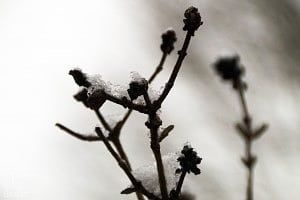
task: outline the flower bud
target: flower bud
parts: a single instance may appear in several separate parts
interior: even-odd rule
[[[92,109],[97,110],[103,105],[106,100],[104,91],[100,90],[101,89],[97,89],[93,91],[88,97],[87,102],[88,106]]]
[[[201,17],[199,11],[198,13],[198,9],[192,6],[186,10],[184,14],[185,18],[183,21],[185,25],[184,24],[183,30],[190,32],[193,36],[194,34],[194,32],[204,23],[201,21]]]
[[[129,89],[127,91],[131,100],[135,100],[136,99],[140,96],[146,94],[146,93],[148,89],[148,83],[146,79],[144,78],[140,78],[139,80],[135,81],[131,81],[129,85]]]
[[[181,168],[181,170],[186,172],[189,173],[191,172],[197,175],[201,173],[200,169],[196,166],[201,163],[202,158],[198,157],[196,151],[193,151],[193,148],[187,145],[186,144],[183,148],[182,152],[181,150],[182,155],[177,159],[179,161]]]
[[[232,81],[234,89],[235,88],[237,88],[239,83],[243,83],[240,81],[245,72],[245,71],[244,67],[240,64],[240,59],[238,55],[234,55],[236,56],[229,57],[225,57],[218,59],[214,65],[214,67],[216,72],[220,77],[226,81]]]
[[[87,94],[88,92],[86,88],[84,88],[82,89],[74,95],[74,97],[77,101],[81,102],[87,107],[89,107],[87,102],[88,96]]]
[[[70,70],[69,73],[72,77],[73,76],[75,82],[80,86],[88,87],[92,84],[87,81],[87,77],[85,73],[84,73],[79,69],[72,69],[74,70]]]
[[[174,48],[174,44],[176,41],[177,40],[175,31],[171,29],[168,30],[164,33],[163,33],[161,37],[162,37],[162,43],[160,47],[163,52],[169,54],[171,53]]]

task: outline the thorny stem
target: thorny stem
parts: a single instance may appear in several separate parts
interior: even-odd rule
[[[160,108],[162,103],[165,99],[169,93],[173,86],[184,59],[187,54],[187,50],[190,40],[192,36],[192,33],[188,31],[185,38],[182,48],[178,53],[179,56],[171,74],[167,83],[166,84],[164,89],[161,95],[158,100],[154,102],[156,109],[158,109]]]
[[[78,139],[85,141],[93,142],[94,141],[101,141],[101,138],[97,137],[99,136],[93,135],[84,135],[76,132],[72,130],[61,124],[57,123],[55,125],[59,128],[67,133],[72,136]]]
[[[135,179],[129,168],[125,162],[125,161],[121,159],[117,153],[115,151],[103,134],[103,133],[99,127],[96,127],[95,131],[102,140],[108,150],[112,155],[118,163],[121,168],[125,173],[128,177],[135,188],[135,189],[139,191],[143,194],[150,199],[157,200],[162,200],[153,194],[147,191],[139,181]]]
[[[252,154],[251,149],[252,145],[252,141],[253,141],[251,136],[253,135],[252,126],[252,120],[250,115],[249,114],[248,108],[246,100],[244,93],[244,89],[240,80],[238,83],[238,92],[241,105],[243,112],[243,120],[247,133],[248,137],[244,137],[245,139],[245,162],[247,162],[247,166],[244,162],[248,170],[247,190],[246,193],[246,200],[253,200],[253,169],[255,162],[255,158]]]

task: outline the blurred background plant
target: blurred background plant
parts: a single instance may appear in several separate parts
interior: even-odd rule
[[[129,79],[125,75],[132,71],[138,71],[145,76],[151,73],[157,62],[160,52],[157,47],[161,32],[171,25],[176,31],[181,28],[180,20],[186,7],[193,5],[199,8],[205,23],[201,32],[195,40],[176,84],[176,88],[167,101],[162,116],[167,124],[176,124],[176,129],[162,149],[163,154],[177,150],[188,138],[205,159],[202,166],[201,178],[190,178],[185,181],[184,191],[197,191],[195,197],[209,200],[218,198],[236,200],[243,198],[245,187],[245,173],[239,159],[242,154],[243,142],[232,133],[232,123],[240,118],[240,110],[235,106],[238,102],[234,92],[223,86],[211,70],[211,65],[219,55],[230,53],[239,53],[247,70],[246,80],[250,83],[248,103],[254,118],[258,121],[266,121],[271,125],[267,134],[254,144],[253,149],[259,157],[255,173],[255,199],[285,199],[288,193],[290,199],[300,199],[299,178],[300,126],[299,104],[300,98],[299,83],[300,70],[298,66],[300,57],[299,18],[300,4],[295,0],[274,1],[262,0],[249,1],[217,0],[205,1],[125,1],[72,1],[68,0],[40,1],[1,0],[0,5],[0,42],[1,90],[3,94],[0,118],[2,128],[0,146],[0,198],[5,199],[72,199],[76,200],[91,199],[131,199],[119,194],[119,189],[128,183],[121,171],[112,178],[109,172],[117,170],[111,168],[116,164],[111,158],[105,155],[106,151],[103,146],[83,143],[62,135],[52,125],[59,119],[64,119],[65,124],[70,125],[80,131],[88,130],[97,122],[93,115],[70,98],[78,89],[65,75],[72,67],[79,67],[91,73],[101,73],[106,80],[118,80],[121,85]],[[144,133],[144,127],[135,124],[142,124],[146,119],[136,113],[123,130],[128,134],[124,138],[124,145],[128,150],[128,155],[136,158],[132,164],[133,168],[148,163],[152,159],[151,154],[145,147],[132,144],[147,144],[148,138]],[[161,73],[155,84],[158,89],[166,80],[176,57],[171,55],[169,63]],[[112,118],[119,116],[119,108],[108,104],[103,113]],[[179,110],[177,105],[182,102],[190,102]],[[184,37],[178,33],[178,38]]]

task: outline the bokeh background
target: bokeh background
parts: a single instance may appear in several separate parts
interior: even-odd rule
[[[95,114],[73,100],[72,95],[78,90],[68,72],[69,68],[78,67],[89,73],[100,73],[104,79],[121,84],[128,82],[130,71],[138,71],[147,78],[158,64],[161,54],[159,47],[161,40],[160,35],[167,27],[173,27],[178,35],[177,50],[183,42],[182,20],[184,11],[190,4],[199,7],[204,23],[193,39],[185,61],[174,88],[163,105],[162,114],[164,125],[175,124],[175,129],[162,146],[163,154],[179,150],[186,141],[190,141],[204,159],[201,165],[202,172],[201,176],[188,176],[183,190],[196,194],[197,199],[216,200],[242,200],[245,195],[246,172],[239,159],[243,153],[243,142],[234,131],[233,124],[241,118],[237,96],[228,85],[222,83],[212,70],[211,65],[219,55],[231,53],[239,53],[247,71],[246,78],[249,84],[247,95],[250,109],[256,125],[266,122],[270,124],[270,129],[254,146],[253,150],[258,156],[258,163],[255,169],[255,199],[265,200],[300,199],[300,174],[299,169],[300,131],[300,69],[298,65],[300,60],[300,2],[296,0],[208,0],[194,1],[172,0],[132,0],[128,1],[116,0],[105,1],[101,0],[51,0],[0,0],[0,89],[1,93],[0,116],[0,200],[64,200],[135,199],[135,195],[123,196],[118,193],[130,183],[101,143],[86,143],[75,139],[63,133],[53,125],[58,121],[81,132],[91,132],[98,123]],[[144,126],[145,116],[134,112],[122,133],[122,141],[134,168],[153,162],[147,131]],[[167,79],[177,56],[173,53],[168,59],[164,70],[155,81],[152,87],[159,89]],[[106,103],[102,111],[111,118],[117,117],[125,112],[123,108]]]

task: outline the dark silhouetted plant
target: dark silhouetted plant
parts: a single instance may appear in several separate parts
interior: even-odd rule
[[[96,134],[86,135],[76,132],[58,123],[56,125],[67,133],[81,140],[88,141],[102,141],[108,150],[128,177],[133,186],[122,191],[121,194],[128,194],[135,192],[139,200],[143,200],[145,196],[150,199],[158,200],[193,199],[191,195],[180,196],[182,186],[186,173],[200,174],[200,169],[196,166],[201,163],[201,159],[191,146],[185,146],[179,155],[176,157],[175,162],[180,166],[172,172],[175,176],[180,173],[180,178],[176,182],[175,186],[171,190],[167,187],[166,172],[164,166],[164,160],[170,159],[170,157],[166,158],[161,157],[160,144],[175,126],[171,125],[163,129],[161,128],[162,122],[159,115],[159,111],[162,105],[172,88],[187,52],[190,41],[195,32],[202,24],[201,17],[196,7],[189,7],[184,14],[184,25],[183,30],[187,32],[182,48],[178,53],[178,58],[171,74],[162,92],[154,97],[150,90],[150,85],[157,75],[162,69],[167,56],[171,53],[174,48],[174,44],[177,39],[174,30],[169,30],[162,35],[162,43],[160,47],[162,51],[162,57],[159,64],[154,72],[148,80],[136,73],[132,73],[132,79],[127,88],[119,89],[114,88],[99,77],[87,75],[79,69],[73,69],[68,73],[73,76],[75,81],[81,89],[74,97],[77,101],[81,102],[88,108],[94,111],[99,119],[104,128],[96,127],[95,130]],[[120,134],[123,127],[133,110],[147,115],[148,119],[145,124],[150,132],[150,146],[154,155],[156,163],[157,178],[159,183],[159,193],[157,194],[150,190],[143,184],[143,180],[139,179],[132,169],[128,157],[124,150],[120,140]],[[129,109],[122,119],[113,126],[110,125],[100,111],[100,109],[107,100]]]
[[[235,55],[230,57],[224,57],[217,60],[214,65],[214,68],[216,72],[223,80],[232,84],[233,89],[237,92],[240,102],[243,114],[241,122],[236,124],[236,129],[238,133],[245,142],[245,155],[242,159],[243,165],[247,168],[248,172],[248,176],[246,194],[246,200],[253,200],[253,169],[255,164],[257,160],[257,156],[253,155],[251,150],[253,141],[257,139],[267,130],[268,126],[267,124],[263,124],[257,128],[253,128],[252,119],[249,113],[247,104],[245,96],[245,93],[247,89],[247,84],[242,79],[245,73],[245,68],[240,64],[240,60],[239,56]]]

